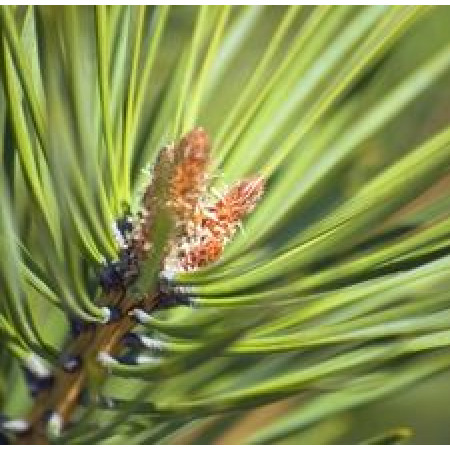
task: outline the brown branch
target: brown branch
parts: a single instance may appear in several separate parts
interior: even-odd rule
[[[81,365],[73,373],[66,371],[62,366],[54,369],[54,382],[51,388],[40,393],[36,398],[32,409],[27,418],[30,427],[27,432],[18,437],[15,443],[20,444],[48,444],[47,431],[48,413],[58,413],[62,421],[63,428],[70,423],[71,417],[77,406],[82,392],[86,387],[89,380],[89,367],[96,363],[96,357],[101,352],[105,352],[113,356],[118,354],[123,348],[122,339],[136,324],[135,320],[128,313],[137,306],[136,301],[126,298],[124,294],[115,292],[107,297],[107,304],[117,306],[120,311],[120,319],[104,324],[97,324],[86,328],[67,348],[65,354],[80,357]],[[150,312],[158,303],[158,295],[147,297],[143,302],[138,304],[140,308]]]

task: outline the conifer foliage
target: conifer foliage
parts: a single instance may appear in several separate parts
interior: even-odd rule
[[[450,369],[450,227],[449,210],[450,124],[448,119],[450,63],[449,10],[439,6],[368,6],[198,6],[0,7],[0,204],[0,441],[16,443],[142,444],[159,443],[321,443],[344,442],[396,443],[412,436],[399,417],[366,436],[358,436],[358,409],[383,400]]]

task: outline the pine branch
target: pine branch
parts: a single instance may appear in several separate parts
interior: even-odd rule
[[[96,389],[91,391],[93,383],[99,383],[105,375],[105,369],[100,364],[98,355],[107,354],[116,357],[124,347],[123,337],[135,327],[136,321],[130,313],[136,306],[136,301],[125,297],[124,293],[113,292],[106,297],[105,302],[110,308],[114,308],[114,318],[110,323],[94,325],[87,325],[62,353],[63,364],[54,371],[54,382],[50,388],[41,392],[35,399],[33,408],[26,420],[29,424],[29,429],[18,438],[17,444],[48,444],[49,425],[56,421],[57,430],[53,431],[58,435],[69,424],[74,411],[79,404],[83,391],[87,389],[96,398]],[[138,306],[150,314],[158,306],[158,296],[150,296]],[[100,379],[93,381],[93,371],[99,372],[95,375]]]
[[[287,7],[1,7],[0,12],[0,207],[0,334],[3,346],[0,350],[0,439],[24,443],[164,443],[192,439],[196,442],[219,442],[235,428],[242,430],[238,441],[254,443],[361,441],[349,419],[352,410],[381,400],[450,368],[450,269],[449,202],[450,132],[448,119],[450,52],[447,10],[433,7],[376,6]],[[286,408],[263,429],[242,429],[261,412],[254,408],[283,399]],[[367,433],[373,442],[400,442],[410,432],[389,423]]]

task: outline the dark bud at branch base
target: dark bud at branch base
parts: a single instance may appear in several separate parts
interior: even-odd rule
[[[181,306],[193,306],[192,299],[188,295],[181,293],[161,293],[158,299],[158,303],[155,309],[167,309],[172,307]]]
[[[117,358],[117,361],[122,364],[132,365],[149,364],[156,364],[160,362],[160,358],[158,357],[146,355],[144,354],[128,353]]]
[[[115,290],[119,290],[124,287],[124,283],[122,266],[119,261],[115,261],[117,262],[112,262],[103,267],[99,275],[99,283],[105,293],[108,293]]]
[[[131,221],[129,216],[124,216],[116,221],[116,225],[123,238],[125,239],[127,238],[127,234],[131,233],[133,226],[132,221]]]
[[[70,328],[72,336],[73,337],[78,337],[80,334],[89,330],[93,330],[95,328],[95,324],[93,323],[86,322],[81,319],[77,317],[71,317],[69,321],[70,323]]]
[[[128,347],[140,347],[142,346],[140,337],[136,333],[130,332],[126,333],[122,338],[122,344]]]
[[[116,221],[116,225],[118,230],[122,235],[125,239],[127,234],[128,233],[132,231],[132,218],[130,205],[126,204],[123,204],[122,207],[123,212],[121,217],[119,217]]]
[[[133,348],[145,348],[156,352],[160,352],[165,349],[165,345],[163,341],[146,336],[131,332],[125,334],[122,341],[124,345]]]
[[[120,364],[135,365],[137,364],[136,358],[137,358],[136,354],[132,353],[126,353],[126,354],[119,356],[116,358],[117,362],[122,363]]]
[[[118,321],[122,317],[122,313],[120,309],[118,307],[112,306],[107,306],[109,307],[104,307],[107,308],[109,311],[109,317],[107,323],[110,323]]]
[[[113,291],[118,291],[126,289],[129,285],[134,282],[139,274],[138,260],[132,249],[125,248],[120,251],[118,260],[116,261],[107,263],[101,270],[99,274],[99,283],[105,293],[109,293]]]
[[[35,374],[25,367],[24,369],[25,380],[29,390],[31,396],[34,397],[43,391],[50,389],[54,383],[54,379],[53,375],[43,376],[39,376]]]

